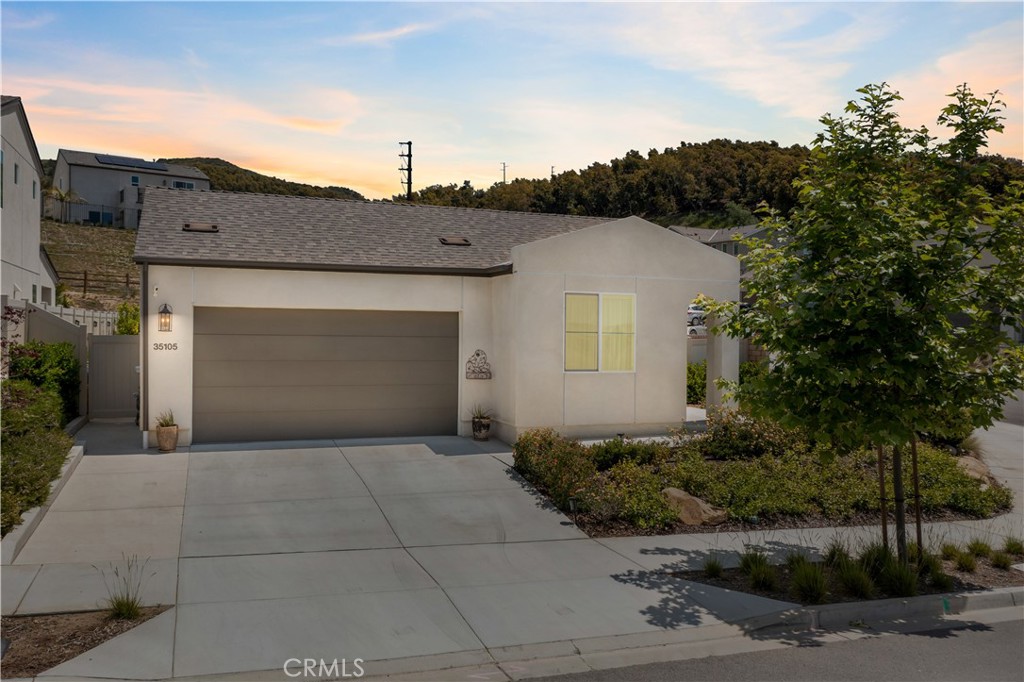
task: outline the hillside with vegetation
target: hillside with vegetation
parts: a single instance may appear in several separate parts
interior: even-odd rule
[[[719,228],[756,222],[755,211],[762,202],[786,214],[796,204],[797,190],[793,184],[811,153],[808,148],[797,145],[782,147],[775,142],[715,140],[660,150],[651,149],[646,156],[634,150],[607,163],[596,162],[581,171],[571,170],[543,179],[519,178],[484,189],[474,188],[470,183],[429,186],[413,193],[413,203],[532,212],[619,217],[636,215],[660,224]],[[993,195],[1000,195],[1010,179],[1024,179],[1024,166],[1020,160],[988,155],[980,160],[990,166],[985,188]],[[405,201],[405,195],[394,195],[394,201]]]
[[[74,225],[44,219],[41,223],[41,240],[62,281],[59,291],[65,295],[72,306],[84,308],[113,311],[123,301],[137,302],[139,294],[139,273],[133,257],[137,232],[109,227]]]
[[[337,186],[320,187],[281,179],[257,173],[218,158],[192,157],[194,158],[171,158],[159,159],[164,162],[195,167],[205,173],[210,179],[211,189],[227,191],[331,198],[363,200],[362,194],[348,188]]]

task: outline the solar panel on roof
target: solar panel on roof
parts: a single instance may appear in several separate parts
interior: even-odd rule
[[[143,169],[161,171],[168,171],[168,165],[158,162],[150,162],[143,159],[105,154],[96,154],[95,157],[98,162],[102,164]]]

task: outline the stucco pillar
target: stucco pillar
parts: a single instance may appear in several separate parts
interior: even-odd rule
[[[734,407],[734,401],[725,399],[723,390],[717,387],[715,380],[720,377],[732,381],[738,381],[739,371],[740,340],[723,334],[717,334],[710,331],[719,322],[714,318],[709,316],[705,323],[709,330],[706,352],[707,356],[707,374],[706,397],[705,405],[707,409],[718,406]]]

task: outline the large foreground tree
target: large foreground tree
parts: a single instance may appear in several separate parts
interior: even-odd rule
[[[1002,131],[997,95],[979,99],[965,85],[958,88],[937,118],[944,139],[932,137],[926,129],[903,128],[895,110],[900,95],[883,84],[864,87],[859,100],[848,103],[844,116],[826,116],[798,185],[799,203],[788,218],[772,212],[762,222],[769,229],[764,239],[749,241],[747,294],[753,305],[741,311],[722,303],[718,308],[725,333],[751,339],[771,352],[771,371],[734,389],[744,406],[844,449],[871,446],[892,448],[899,556],[907,557],[903,516],[902,455],[920,432],[943,433],[956,421],[983,428],[999,417],[1005,397],[1024,386],[1024,349],[1010,338],[1006,328],[1020,328],[1024,304],[1024,187],[1018,181],[996,198],[985,191],[986,165],[982,155],[988,135]]]

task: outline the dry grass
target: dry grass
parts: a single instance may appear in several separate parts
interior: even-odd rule
[[[135,247],[136,231],[102,227],[83,226],[43,220],[41,224],[41,240],[61,277],[65,282],[69,297],[75,306],[90,309],[113,310],[123,301],[137,301],[139,293],[138,288],[139,271],[132,259]],[[90,280],[87,294],[82,293],[82,272],[88,272]],[[126,289],[124,283],[126,273],[133,284]]]

